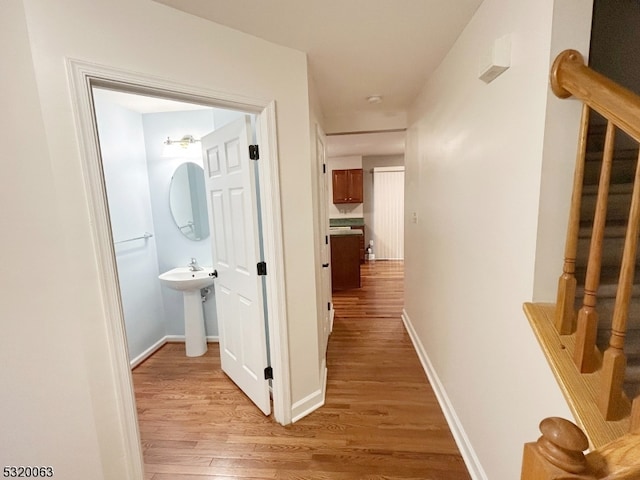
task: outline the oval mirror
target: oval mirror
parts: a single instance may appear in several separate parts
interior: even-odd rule
[[[184,163],[177,168],[172,178],[170,188],[170,208],[173,219],[180,232],[186,237],[192,240],[202,240],[208,238],[209,231],[204,174],[203,168],[194,163]]]

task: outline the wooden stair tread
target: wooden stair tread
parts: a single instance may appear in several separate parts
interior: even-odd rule
[[[589,374],[581,374],[575,366],[572,356],[575,344],[575,335],[559,335],[556,330],[554,324],[555,305],[543,303],[524,303],[524,310],[526,315],[575,418],[578,423],[588,436],[593,447],[598,448],[620,437],[628,432],[630,427],[629,417],[616,421],[605,421],[597,407],[598,392],[602,383],[601,372],[597,371]]]
[[[626,194],[630,195],[633,190],[633,183],[626,183],[614,183],[610,184],[609,189],[609,195],[622,195]],[[598,184],[592,184],[588,185],[583,185],[583,194],[596,195],[598,191]]]
[[[638,149],[616,149],[614,153],[614,162],[619,159],[636,160],[638,156]],[[585,158],[587,162],[596,162],[602,160],[604,152],[600,150],[592,150],[586,152],[586,156]]]
[[[605,238],[625,238],[626,234],[627,226],[627,221],[614,220],[606,224],[604,232]],[[591,236],[593,227],[592,222],[581,222],[579,233],[579,238],[590,238]]]

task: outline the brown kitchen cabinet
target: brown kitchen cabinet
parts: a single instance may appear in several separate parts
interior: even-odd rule
[[[360,288],[361,284],[359,251],[361,234],[344,234],[342,235],[331,235],[331,265],[332,291],[337,291],[358,288]]]
[[[363,203],[363,169],[344,169],[342,170],[333,170],[332,187],[333,185],[333,204],[356,203]]]

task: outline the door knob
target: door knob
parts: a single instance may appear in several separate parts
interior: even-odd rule
[[[218,277],[218,273],[217,270],[212,271],[214,272],[209,273],[209,276],[212,277],[216,278]]]

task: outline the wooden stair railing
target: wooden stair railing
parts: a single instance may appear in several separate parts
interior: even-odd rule
[[[624,391],[625,371],[627,367],[625,349],[636,264],[640,264],[638,253],[638,238],[640,234],[640,157],[636,164],[617,284],[608,345],[603,354],[596,345],[598,326],[598,290],[600,285],[610,186],[615,154],[615,138],[617,130],[625,132],[636,144],[640,144],[640,97],[587,67],[579,52],[567,49],[557,57],[551,71],[551,89],[560,98],[575,97],[583,103],[583,107],[562,273],[559,280],[556,304],[525,304],[525,311],[559,382],[574,414],[587,433],[588,437],[573,423],[557,418],[546,419],[541,424],[542,437],[536,442],[525,445],[521,480],[640,480],[640,394],[630,401]],[[576,276],[580,234],[583,187],[585,183],[589,118],[596,111],[607,123],[593,220],[587,220],[592,227],[582,302],[577,314],[574,307],[578,282]],[[612,220],[621,220],[618,209]],[[590,446],[594,449],[587,454],[582,453]]]
[[[606,420],[617,420],[630,415],[633,422],[632,429],[637,428],[640,421],[640,400],[636,399],[632,413],[629,400],[623,390],[623,386],[627,362],[624,352],[628,313],[634,279],[638,236],[640,232],[640,160],[637,165],[614,309],[609,346],[602,357],[596,346],[598,319],[596,308],[603,250],[603,240],[606,221],[610,179],[614,153],[614,142],[616,129],[622,130],[640,144],[640,97],[586,66],[580,52],[568,50],[558,55],[551,70],[551,84],[553,92],[560,98],[576,97],[584,103],[566,243],[563,272],[559,280],[555,325],[559,335],[572,334],[574,327],[574,301],[576,286],[575,267],[586,151],[587,130],[590,109],[606,118],[607,126],[585,281],[583,303],[577,317],[573,357],[579,372],[588,373],[601,369],[602,383],[597,402],[600,410]]]
[[[537,442],[526,444],[524,448],[521,480],[637,480],[640,476],[638,465],[640,458],[640,434],[628,434],[594,451],[584,454],[589,445],[586,435],[573,422],[555,417],[543,420],[540,425],[542,435]]]

